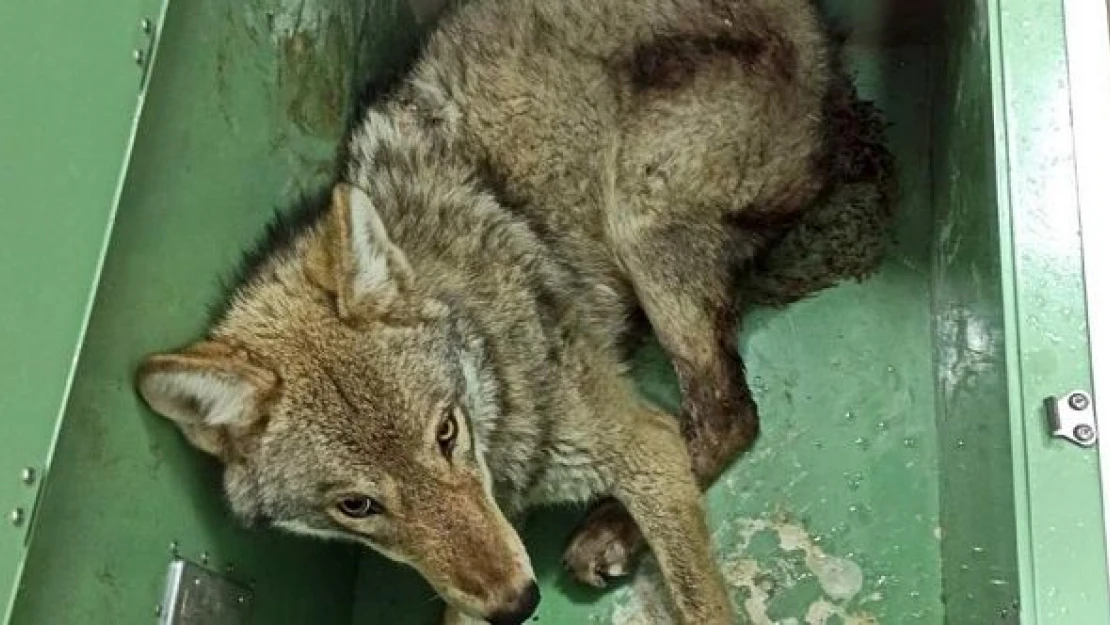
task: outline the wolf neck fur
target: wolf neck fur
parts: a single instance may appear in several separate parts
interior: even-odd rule
[[[416,117],[410,108],[386,105],[386,109],[371,109],[350,139],[347,173],[351,182],[368,192],[392,240],[408,257],[419,288],[431,297],[444,301],[465,321],[469,341],[459,357],[466,386],[472,426],[485,467],[497,467],[499,473],[490,476],[498,500],[509,509],[524,507],[524,499],[540,477],[538,456],[551,434],[550,407],[555,401],[544,374],[560,352],[558,322],[564,312],[552,309],[557,298],[544,295],[569,289],[571,277],[553,261],[545,243],[522,220],[498,203],[468,159],[455,151],[443,125]]]

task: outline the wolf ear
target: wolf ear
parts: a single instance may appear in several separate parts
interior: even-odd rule
[[[411,281],[412,271],[403,253],[390,240],[383,223],[366,192],[352,185],[340,183],[333,190],[332,209],[329,223],[328,242],[340,317],[347,320],[385,314],[405,295]]]
[[[227,438],[231,430],[251,426],[260,418],[262,405],[277,385],[277,375],[252,364],[229,347],[215,342],[203,342],[177,353],[152,355],[141,364],[137,374],[137,386],[141,396],[154,411],[176,423],[193,445],[214,456],[225,457],[227,450]]]

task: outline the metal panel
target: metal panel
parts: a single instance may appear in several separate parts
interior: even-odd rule
[[[24,558],[25,534],[31,523],[40,479],[47,465],[57,423],[68,391],[118,193],[121,168],[127,157],[140,96],[142,65],[135,60],[135,50],[147,48],[153,33],[142,31],[140,18],[158,19],[161,3],[156,0],[130,0],[107,3],[77,3],[61,0],[0,2],[0,94],[0,206],[4,216],[3,243],[0,247],[0,346],[0,513],[0,618],[9,611],[9,597]]]
[[[1063,3],[1056,0],[991,0],[990,5],[999,188],[1000,215],[1012,433],[1015,456],[1015,497],[1023,624],[1110,623],[1105,547],[1097,452],[1052,437],[1046,427],[1043,399],[1077,389],[1091,389],[1085,300],[1067,56],[1064,38]]]
[[[1110,424],[1110,292],[1105,287],[1105,272],[1110,265],[1110,178],[1107,174],[1107,165],[1110,161],[1110,120],[1106,117],[1110,108],[1110,17],[1106,4],[1082,0],[1065,0],[1066,31],[1078,194],[1083,243],[1088,329],[1091,346],[1092,377],[1096,419],[1101,415],[1100,425]],[[1100,437],[1099,446],[1101,489],[1103,501],[1104,536],[1108,548],[1107,563],[1110,567],[1110,441]],[[1101,410],[1096,405],[1101,400]]]
[[[939,32],[932,115],[934,232],[934,264],[932,269],[934,354],[937,386],[942,556],[946,621],[954,625],[1016,622],[1019,587],[1016,557],[1016,527],[1007,380],[999,242],[990,51],[987,10],[984,3],[950,0],[943,3],[943,29]]]

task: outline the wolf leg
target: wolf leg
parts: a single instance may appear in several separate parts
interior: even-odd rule
[[[711,541],[699,486],[692,472],[685,440],[675,426],[673,416],[644,405],[637,420],[633,441],[615,461],[613,496],[622,503],[641,530],[657,561],[679,623],[693,625],[724,625],[733,623],[733,610],[726,586],[712,554]]]
[[[638,298],[675,369],[682,394],[682,433],[688,444],[695,475],[702,488],[708,487],[740,452],[748,448],[758,433],[758,415],[736,347],[737,322],[729,286],[729,267],[755,251],[755,244],[714,227],[674,223],[658,228],[638,228],[624,223],[615,242]],[[603,586],[606,578],[627,574],[644,543],[634,521],[615,499],[600,502],[578,529],[565,552],[565,565],[582,581],[595,586]]]

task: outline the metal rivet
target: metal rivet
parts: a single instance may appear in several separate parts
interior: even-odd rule
[[[1080,424],[1074,428],[1073,433],[1076,438],[1077,439],[1082,442],[1088,442],[1094,439],[1095,435],[1094,429],[1089,424]]]
[[[135,63],[139,65],[143,64],[145,60],[145,55],[143,51],[137,49],[132,51],[132,57]]]
[[[9,512],[9,522],[14,526],[19,526],[23,523],[25,514],[23,508],[18,508],[18,507]]]
[[[140,21],[140,27],[143,32],[149,34],[152,30],[152,21],[148,18],[142,18]]]
[[[30,467],[26,467],[21,471],[20,478],[23,483],[27,485],[30,485],[34,483],[36,478],[36,474],[34,468]]]
[[[1090,403],[1089,399],[1086,394],[1077,392],[1070,395],[1068,399],[1068,405],[1075,410],[1085,410],[1089,407]]]

